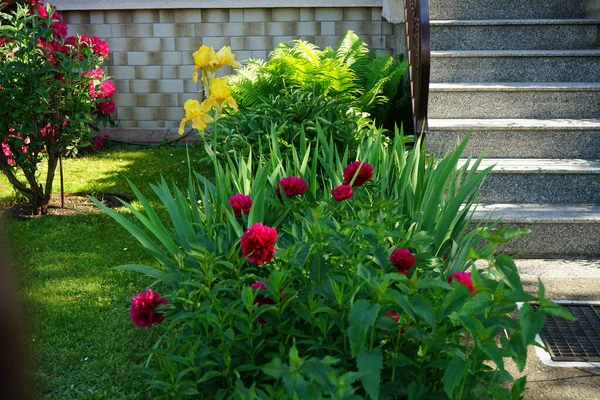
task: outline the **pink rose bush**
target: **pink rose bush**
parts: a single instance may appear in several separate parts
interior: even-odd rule
[[[0,155],[0,169],[11,183],[31,204],[35,214],[45,214],[51,194],[52,183],[60,154],[76,155],[78,143],[91,142],[94,136],[90,127],[99,123],[112,124],[111,114],[115,112],[116,106],[112,98],[115,92],[115,86],[102,71],[101,65],[109,54],[108,44],[100,37],[68,36],[68,27],[61,14],[55,7],[42,1],[32,0],[9,5],[3,24],[7,27],[0,32],[0,57],[3,61],[3,67],[0,72],[0,99],[6,107],[0,118],[0,141],[2,148]],[[48,167],[46,174],[38,175],[38,166],[46,158]]]

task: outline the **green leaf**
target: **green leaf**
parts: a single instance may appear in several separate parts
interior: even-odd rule
[[[519,311],[519,320],[522,331],[522,341],[524,348],[535,341],[535,337],[542,329],[545,322],[545,313],[542,311],[534,311],[530,304],[526,303],[522,305]]]
[[[456,354],[448,364],[444,373],[444,389],[445,391],[451,399],[460,399],[462,394],[463,393],[457,393],[457,389],[461,388],[464,379],[469,371],[470,366],[461,355]]]
[[[437,321],[434,310],[432,305],[419,293],[412,297],[411,301],[412,307],[414,310],[415,314],[419,316],[424,319],[426,323],[432,327],[433,332],[435,332],[437,325]]]
[[[472,297],[472,295],[469,291],[467,287],[463,285],[457,285],[454,289],[448,293],[444,299],[443,305],[438,316],[439,321],[441,321],[445,318],[450,315],[455,311],[459,309],[466,301]]]
[[[495,265],[497,269],[504,277],[507,284],[513,289],[522,292],[523,290],[522,282],[521,282],[517,268],[512,258],[507,255],[501,254],[496,257]]]
[[[347,331],[351,347],[352,356],[356,357],[358,353],[364,349],[367,339],[368,330],[374,325],[381,306],[377,304],[371,304],[370,301],[364,299],[360,299],[353,304],[348,317],[349,327]]]
[[[165,276],[165,272],[152,267],[140,265],[132,264],[134,265],[122,265],[113,268],[119,270],[123,270],[137,272],[141,273],[145,275],[159,280]]]
[[[381,371],[383,364],[383,357],[380,347],[376,347],[371,352],[361,351],[357,356],[357,361],[358,371],[363,374],[361,380],[366,391],[371,398],[371,399],[376,400],[379,398],[380,385],[381,381]]]

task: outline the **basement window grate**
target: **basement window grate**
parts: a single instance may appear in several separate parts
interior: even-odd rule
[[[547,315],[544,327],[540,333],[540,336],[550,355],[553,361],[567,361],[600,362],[600,304],[570,303],[563,303],[562,306],[566,308],[576,317],[576,321],[569,321],[549,315]],[[537,305],[532,305],[537,310]]]

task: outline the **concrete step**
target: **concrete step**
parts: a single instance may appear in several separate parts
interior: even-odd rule
[[[480,50],[452,51],[431,51],[431,82],[600,82],[600,49],[596,50]]]
[[[478,206],[474,212],[473,223],[484,221],[501,219],[506,226],[531,229],[531,233],[501,246],[500,251],[522,258],[563,258],[567,257],[598,258],[600,254],[600,205],[596,204],[490,204]]]
[[[429,125],[430,131],[427,136],[427,150],[432,153],[442,155],[451,150],[471,132],[471,137],[465,153],[466,156],[477,156],[485,152],[487,158],[557,158],[600,159],[600,120],[573,120],[567,119],[547,120],[525,119],[429,119]]]
[[[596,259],[583,259],[564,258],[560,259],[516,259],[515,262],[519,271],[522,280],[535,282],[539,278],[543,278],[549,281],[556,279],[574,279],[589,278],[600,279],[600,260]],[[596,291],[600,292],[600,287],[594,287]]]
[[[589,0],[531,0],[527,1],[519,0],[507,0],[503,1],[491,0],[463,0],[459,1],[445,0],[429,1],[430,20],[445,20],[449,19],[468,20],[491,19],[553,19],[584,18],[586,14],[586,7]]]
[[[505,20],[499,19],[491,20],[437,20],[431,21],[431,45],[433,50],[531,50],[590,49],[597,46],[597,36],[600,20],[590,19],[529,19]]]
[[[430,87],[428,113],[430,118],[490,118],[494,119],[503,118],[551,119],[561,118],[582,119],[592,119],[600,117],[600,82],[570,82],[567,83],[431,83]]]
[[[566,159],[484,159],[480,165],[481,169],[493,166],[493,170],[484,183],[479,194],[478,201],[482,203],[562,203],[566,204],[589,203],[600,203],[600,160]]]

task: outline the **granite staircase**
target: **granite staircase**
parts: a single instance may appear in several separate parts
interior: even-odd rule
[[[430,0],[431,34],[431,70],[428,151],[442,153],[456,145],[457,141],[472,133],[467,155],[476,156],[487,150],[483,166],[495,165],[494,170],[482,189],[480,206],[474,218],[486,219],[491,211],[507,225],[530,228],[532,233],[509,244],[504,250],[521,258],[600,259],[600,75],[599,20],[585,18],[586,0],[460,0]],[[592,262],[599,269],[600,263]]]

